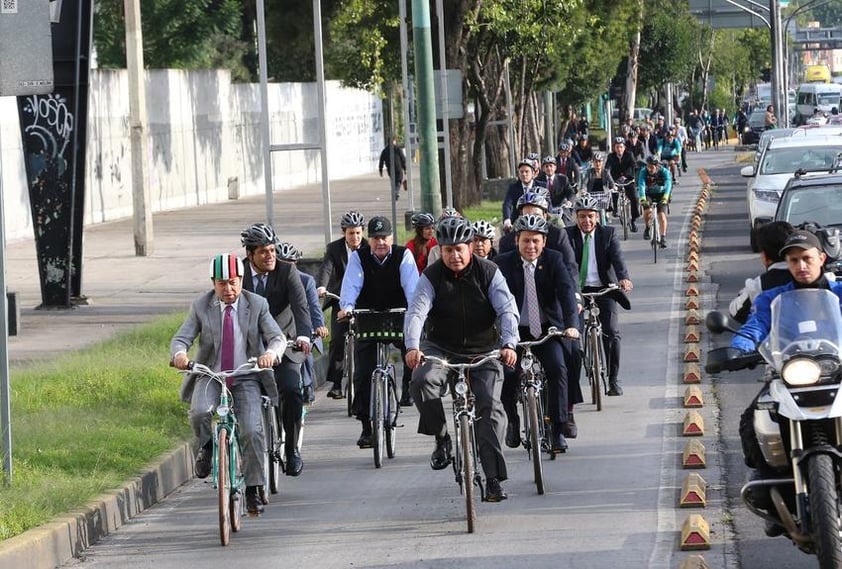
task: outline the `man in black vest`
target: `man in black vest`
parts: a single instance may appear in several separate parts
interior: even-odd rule
[[[368,243],[352,253],[342,282],[340,297],[340,310],[336,317],[341,320],[354,308],[382,310],[406,307],[418,281],[418,272],[414,257],[405,247],[394,245],[391,224],[387,218],[375,215],[368,223]],[[369,408],[372,373],[376,365],[377,341],[358,341],[355,350],[354,394],[353,410],[358,420],[362,421],[362,432],[357,442],[359,448],[370,448],[372,428]],[[403,385],[408,385],[411,373],[409,369],[405,367]],[[392,344],[399,348],[403,356],[405,351],[403,341],[397,341]]]
[[[467,219],[454,217],[441,220],[437,228],[437,240],[441,248],[442,258],[426,268],[420,279],[405,318],[406,364],[414,369],[411,387],[412,395],[420,414],[418,432],[436,437],[436,447],[429,462],[434,470],[442,470],[450,464],[452,447],[441,397],[448,373],[442,368],[422,361],[425,353],[460,363],[502,346],[499,359],[510,368],[516,361],[515,345],[519,340],[517,331],[519,315],[515,301],[499,269],[491,262],[471,254],[473,228]],[[471,382],[477,420],[475,429],[480,459],[487,480],[486,501],[497,502],[507,498],[500,483],[507,478],[507,467],[501,446],[507,420],[500,398],[503,380],[503,369],[499,362],[494,361],[471,371]],[[422,330],[426,333],[422,342]]]
[[[298,447],[298,437],[302,423],[303,393],[300,368],[309,351],[312,327],[306,294],[296,267],[290,264],[277,262],[276,253],[277,238],[273,229],[266,224],[258,223],[249,227],[241,233],[241,241],[246,250],[247,259],[244,263],[243,289],[259,294],[268,300],[270,313],[287,336],[296,338],[299,351],[286,350],[281,359],[281,363],[275,367],[275,378],[280,398],[279,407],[286,436],[285,441],[286,475],[298,476],[304,468]]]

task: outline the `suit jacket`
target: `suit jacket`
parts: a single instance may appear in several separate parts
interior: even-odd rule
[[[594,232],[594,248],[599,276],[604,286],[625,279],[629,279],[629,273],[625,263],[619,241],[613,227],[606,227],[598,224]],[[577,225],[565,227],[572,245],[577,263],[581,263],[582,257],[583,241],[581,232]]]
[[[546,317],[548,325],[561,329],[578,327],[578,316],[575,296],[576,286],[565,267],[562,255],[557,251],[546,248],[537,260],[535,273],[536,291],[541,311]],[[508,287],[515,298],[520,311],[523,307],[525,290],[523,262],[518,252],[514,250],[497,256],[494,260],[507,282]]]
[[[348,261],[348,257],[344,237],[333,241],[328,244],[320,267],[316,281],[318,287],[325,287],[328,291],[338,295],[340,292],[342,282]],[[326,306],[334,307],[339,305],[337,301],[331,300]],[[367,240],[364,237],[360,246],[367,245]]]
[[[314,277],[306,273],[298,271],[304,287],[308,303],[310,317],[313,329],[325,326],[324,317],[321,307],[316,289],[315,281]],[[323,352],[323,344],[321,338],[317,338],[314,342],[315,347],[321,352]]]
[[[222,337],[221,302],[213,290],[202,295],[192,303],[187,317],[172,339],[170,349],[171,357],[181,351],[188,351],[198,335],[199,343],[194,360],[210,367],[214,365],[218,356]],[[266,300],[259,295],[242,290],[239,300],[237,313],[239,327],[244,337],[247,358],[258,357],[268,349],[272,349],[280,356],[284,349],[286,340],[280,328],[271,315]],[[261,372],[259,379],[265,392],[274,402],[279,398],[274,376],[271,372]],[[183,401],[191,401],[197,374],[188,374],[183,381],[180,394]]]
[[[567,233],[563,229],[551,224],[546,244],[547,249],[552,249],[561,253],[566,268],[574,285],[578,285],[578,263],[574,251]],[[500,240],[498,245],[500,254],[516,250],[515,233],[510,232],[503,235]]]
[[[269,304],[269,310],[284,333],[291,338],[312,336],[312,327],[306,294],[297,269],[293,264],[277,261],[275,269],[268,274],[266,285],[266,298]],[[243,289],[250,292],[254,292],[253,275],[250,262],[245,258],[244,265]],[[296,363],[302,363],[306,357],[302,352],[287,349],[284,356]]]
[[[524,187],[520,179],[516,179],[508,187],[502,206],[503,219],[509,219],[513,222],[517,217],[517,213],[516,209],[517,203],[520,198],[524,193]],[[532,192],[537,192],[539,188],[545,188],[545,182],[535,179],[529,189]]]

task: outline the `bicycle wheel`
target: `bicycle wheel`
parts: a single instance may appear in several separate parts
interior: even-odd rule
[[[374,464],[376,468],[381,468],[384,448],[385,444],[384,405],[384,379],[382,370],[376,369],[372,378],[370,416],[372,424],[372,445],[374,460]]]
[[[652,227],[651,244],[653,252],[654,262],[656,265],[658,256],[660,232],[659,234],[659,223],[658,218],[657,209],[653,204],[653,220]]]
[[[397,416],[399,412],[399,403],[396,392],[396,386],[393,374],[390,374],[386,382],[386,395],[385,416],[386,420],[385,429],[386,452],[389,459],[394,459],[396,452]]]
[[[582,343],[583,345],[583,362],[582,369],[585,373],[587,382],[591,389],[591,404],[596,405],[597,403],[597,394],[593,387],[594,385],[594,380],[592,360],[592,350],[590,346],[590,342],[585,339]],[[588,324],[586,331],[586,338],[590,338],[590,332],[591,326]]]
[[[589,351],[591,352],[590,363],[592,380],[591,382],[592,396],[598,412],[602,410],[603,388],[605,382],[604,377],[604,363],[601,357],[602,356],[600,332],[598,328],[591,328],[588,340],[589,344]]]
[[[346,384],[345,391],[348,417],[353,416],[353,408],[354,386],[353,381],[355,369],[355,340],[353,335],[346,336],[344,366],[345,370]]]
[[[244,497],[241,490],[243,488],[242,459],[236,439],[236,437],[229,437],[229,457],[230,471],[231,489],[229,493],[229,513],[231,521],[231,528],[234,533],[240,531],[242,523],[242,516],[244,508]]]
[[[459,441],[460,451],[462,455],[462,473],[466,508],[467,526],[468,533],[473,533],[476,520],[476,512],[474,498],[474,472],[475,466],[474,462],[472,434],[470,419],[467,415],[463,415],[459,418],[460,426]]]
[[[271,494],[277,494],[279,490],[279,484],[281,467],[280,450],[280,441],[277,418],[275,408],[269,400],[264,404],[263,411],[264,445],[265,454],[264,471],[264,488],[263,497],[266,504],[269,502],[266,492],[267,487]]]
[[[229,503],[230,491],[230,481],[228,433],[227,429],[223,427],[218,430],[217,439],[217,486],[219,517],[219,527],[221,544],[225,546],[229,544],[231,529],[231,524]]]
[[[528,386],[526,391],[527,401],[527,410],[529,431],[530,455],[533,465],[534,478],[537,488],[537,492],[540,496],[544,494],[544,485],[542,465],[541,438],[540,424],[539,423],[537,394],[534,386]]]
[[[629,214],[629,208],[627,200],[623,198],[619,199],[622,203],[620,206],[619,216],[620,218],[620,222],[623,228],[623,240],[628,240],[629,228],[630,221]]]

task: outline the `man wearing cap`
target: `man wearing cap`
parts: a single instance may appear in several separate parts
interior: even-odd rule
[[[503,222],[504,231],[509,231],[514,220],[513,213],[516,204],[518,200],[524,193],[534,191],[539,185],[535,179],[537,172],[536,166],[532,159],[527,157],[522,159],[517,166],[517,173],[518,179],[508,187],[502,206]]]
[[[236,255],[216,255],[211,261],[209,274],[214,288],[193,301],[186,319],[170,341],[171,364],[179,370],[187,370],[189,359],[187,353],[195,340],[199,338],[198,347],[192,359],[216,371],[230,371],[245,363],[248,358],[255,357],[260,368],[271,368],[285,348],[285,337],[270,313],[269,305],[262,296],[242,289],[243,263]],[[236,377],[230,386],[237,418],[246,487],[247,511],[255,516],[264,510],[259,490],[263,484],[263,466],[261,388],[272,400],[278,400],[277,388],[271,372]],[[213,411],[219,402],[221,385],[212,379],[198,374],[190,374],[185,377],[180,393],[182,400],[191,403],[189,418],[198,450],[195,467],[197,478],[205,478],[210,474],[213,450],[211,419]]]
[[[351,254],[342,283],[340,297],[340,310],[336,317],[341,320],[354,308],[381,310],[406,307],[414,292],[419,276],[414,257],[405,247],[394,245],[391,222],[383,216],[375,216],[368,222],[368,242]],[[362,424],[362,432],[357,442],[360,448],[371,448],[371,419],[369,415],[371,376],[376,364],[377,341],[358,341],[355,349],[354,394],[353,411]],[[403,377],[403,389],[407,388],[412,372],[405,366]],[[401,340],[392,343],[405,354],[404,344]]]
[[[842,299],[842,283],[828,281],[823,270],[826,256],[817,235],[805,230],[796,230],[790,234],[780,252],[784,258],[792,278],[791,282],[764,292],[757,296],[748,319],[731,341],[731,346],[746,352],[754,351],[759,343],[769,334],[771,325],[771,303],[781,293],[795,289],[814,288],[828,289]]]

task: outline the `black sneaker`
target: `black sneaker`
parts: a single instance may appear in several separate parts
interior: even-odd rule
[[[443,437],[436,437],[436,447],[431,456],[430,465],[433,470],[441,470],[447,468],[452,459],[452,442],[449,433]]]
[[[253,516],[257,516],[263,513],[264,509],[264,506],[258,490],[258,486],[246,486],[246,508],[249,515]]]
[[[400,399],[399,404],[402,407],[406,407],[413,406],[414,402],[408,391],[404,391]]]
[[[485,500],[488,502],[498,502],[507,499],[507,495],[502,488],[500,481],[496,478],[489,478],[487,482]]]
[[[212,467],[213,443],[209,442],[202,448],[198,452],[195,463],[195,473],[197,478],[202,479],[206,478],[210,475]]]
[[[647,226],[644,230],[643,237],[644,240],[648,241],[651,237],[651,228]]]
[[[372,435],[371,423],[368,421],[363,421],[363,425],[362,432],[360,436],[357,441],[357,446],[362,449],[368,448],[372,448],[372,443],[371,439]]]
[[[635,222],[636,221],[631,221],[630,224],[630,230],[632,233],[636,233],[638,232],[638,228]]]
[[[659,244],[660,248],[664,249],[667,248],[667,244],[664,236],[662,236],[659,241]]]

